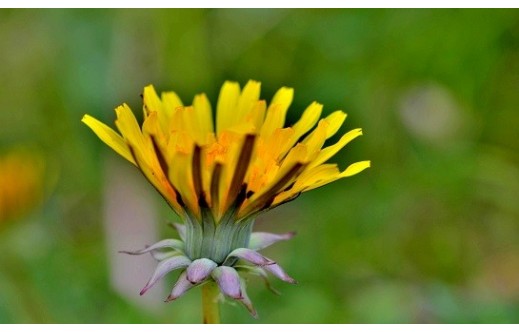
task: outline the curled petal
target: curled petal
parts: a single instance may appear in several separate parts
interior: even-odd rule
[[[250,299],[247,294],[246,289],[246,284],[244,280],[240,278],[240,283],[241,293],[243,297],[243,298],[238,300],[245,306],[245,307],[249,312],[255,319],[258,319],[258,315]]]
[[[255,265],[262,266],[273,264],[275,264],[275,262],[267,258],[255,251],[251,249],[245,248],[238,248],[233,251],[227,256],[226,261],[233,257],[239,258],[249,262]],[[227,262],[224,262],[224,266],[225,264]]]
[[[184,256],[174,256],[159,263],[151,278],[149,280],[145,287],[141,290],[140,295],[142,295],[154,285],[158,281],[162,278],[168,273],[173,270],[185,267],[191,263],[190,259]]]
[[[188,266],[187,270],[187,279],[193,284],[197,284],[205,280],[217,266],[217,264],[211,260],[206,258],[202,258],[194,261]]]
[[[214,269],[212,273],[212,277],[217,283],[222,293],[225,295],[239,300],[243,298],[240,285],[240,278],[237,271],[233,268],[228,266],[221,266]]]
[[[294,284],[297,283],[294,279],[287,274],[278,264],[272,264],[270,265],[266,265],[262,267],[264,269],[271,273],[283,281]]]
[[[181,251],[185,250],[184,249],[184,243],[181,241],[177,239],[165,239],[138,251],[120,251],[118,252],[133,255],[141,255],[155,250],[167,248],[172,248]]]
[[[166,302],[172,301],[175,300],[180,297],[189,290],[195,286],[195,285],[190,282],[187,278],[187,272],[185,271],[180,274],[180,275],[171,292],[169,296],[167,297]]]
[[[262,232],[255,232],[251,234],[249,243],[248,248],[254,250],[260,250],[265,248],[279,241],[288,240],[295,236],[296,232],[292,232],[281,234],[277,234]]]

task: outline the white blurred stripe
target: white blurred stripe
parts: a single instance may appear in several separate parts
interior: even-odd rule
[[[103,199],[104,205],[104,220],[108,261],[112,286],[122,297],[126,298],[139,306],[147,308],[152,311],[160,307],[167,295],[162,283],[158,283],[144,296],[139,296],[139,292],[143,288],[156,267],[157,263],[150,255],[134,256],[118,253],[121,249],[133,251],[158,241],[156,224],[157,217],[152,198],[155,193],[151,187],[141,175],[137,169],[122,159],[110,154],[105,163]]]

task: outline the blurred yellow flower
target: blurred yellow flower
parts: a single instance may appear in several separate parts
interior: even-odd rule
[[[21,216],[40,202],[43,192],[43,178],[44,164],[42,159],[39,155],[25,151],[13,150],[0,157],[0,225],[6,222]]]
[[[362,134],[362,129],[354,129],[345,134],[333,145],[323,148],[325,141],[337,132],[346,118],[346,113],[337,111],[319,121],[323,106],[316,101],[306,108],[300,120],[291,127],[283,128],[287,111],[293,99],[293,89],[284,87],[277,92],[268,106],[264,100],[260,100],[260,82],[249,81],[241,91],[238,82],[225,82],[221,89],[216,111],[216,129],[213,122],[211,106],[205,94],[196,95],[191,106],[185,106],[174,92],[163,93],[160,98],[151,85],[144,88],[144,122],[141,129],[129,107],[125,104],[116,108],[117,119],[115,123],[121,135],[89,115],[85,115],[82,121],[86,124],[107,144],[127,160],[137,166],[180,216],[188,214],[200,220],[205,206],[209,207],[217,223],[229,209],[235,210],[236,220],[243,220],[261,211],[286,202],[301,193],[358,173],[370,166],[369,160],[354,163],[341,172],[337,165],[325,163],[349,142]],[[301,138],[317,124],[316,128],[303,139]]]

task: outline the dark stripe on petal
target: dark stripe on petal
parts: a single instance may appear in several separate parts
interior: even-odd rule
[[[255,135],[246,135],[242,147],[231,183],[227,200],[227,207],[234,204],[237,199],[238,194],[242,188],[243,181],[246,175],[252,155],[255,141],[256,137]],[[239,204],[242,202],[237,202],[235,203]]]
[[[297,163],[285,173],[277,183],[276,183],[269,189],[264,193],[259,196],[259,197],[252,201],[250,205],[246,207],[244,211],[240,213],[241,217],[248,216],[248,215],[266,208],[272,203],[275,197],[285,186],[290,185],[290,181],[294,179],[304,168],[305,164]]]
[[[201,163],[201,150],[200,146],[196,145],[195,145],[193,153],[192,166],[192,172],[193,184],[195,192],[196,195],[199,201],[201,200],[202,196],[202,186]]]
[[[300,196],[301,194],[301,192],[297,192],[297,193],[290,197],[274,205],[270,205],[268,208],[268,210],[272,209],[281,205],[285,204],[294,200]]]
[[[129,149],[132,156],[135,161],[137,167],[143,175],[148,181],[156,190],[163,198],[173,210],[174,211],[178,213],[181,213],[181,211],[176,211],[174,207],[159,189],[155,187],[155,186],[151,180],[146,175],[136,156],[135,150],[134,149],[132,145],[128,144],[127,144]],[[164,174],[166,179],[171,187],[175,193],[176,197],[175,198],[177,202],[180,206],[185,207],[185,205],[182,200],[180,194],[173,185],[169,179],[167,174],[168,173]]]
[[[150,134],[150,137],[152,141],[154,150],[160,165],[161,169],[164,174],[165,178],[175,193],[177,202],[183,207],[185,208],[186,206],[181,197],[180,193],[176,188],[171,181],[169,177],[169,167],[168,165],[165,157],[157,143],[154,136]]]
[[[222,171],[222,164],[218,163],[216,163],[213,170],[211,180],[210,188],[211,202],[211,206],[215,214],[219,211],[217,211],[219,204],[219,189],[220,179]]]
[[[155,137],[152,135],[150,135],[151,140],[153,145],[154,151],[156,155],[159,162],[159,164],[165,176],[168,177],[169,171],[169,167],[165,158],[165,157],[162,152],[156,141]]]

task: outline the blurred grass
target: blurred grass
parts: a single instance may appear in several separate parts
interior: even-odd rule
[[[44,203],[0,234],[0,322],[112,323],[117,322],[198,322],[198,290],[154,313],[139,308],[111,289],[101,210],[104,158],[112,153],[79,121],[85,112],[112,123],[114,107],[125,101],[138,111],[142,86],[152,83],[160,90],[174,89],[187,102],[198,92],[206,92],[214,104],[221,82],[234,79],[243,84],[250,78],[262,81],[262,96],[268,100],[281,85],[293,86],[296,94],[287,122],[292,123],[313,99],[325,104],[325,114],[341,108],[350,114],[344,130],[363,127],[365,135],[347,147],[336,159],[342,166],[357,160],[372,159],[372,169],[311,193],[260,218],[256,227],[273,231],[298,230],[297,238],[268,250],[300,283],[294,286],[274,282],[284,295],[277,297],[264,290],[259,281],[250,286],[249,293],[260,313],[260,323],[399,323],[416,322],[473,323],[519,323],[519,208],[516,202],[519,195],[519,10],[4,10],[0,10],[0,101],[0,152],[20,145],[38,149],[46,156],[50,180],[58,174]],[[254,322],[241,307],[223,306],[224,321],[232,324]],[[156,196],[164,219],[171,214]],[[160,230],[169,236],[167,228],[161,223]]]

